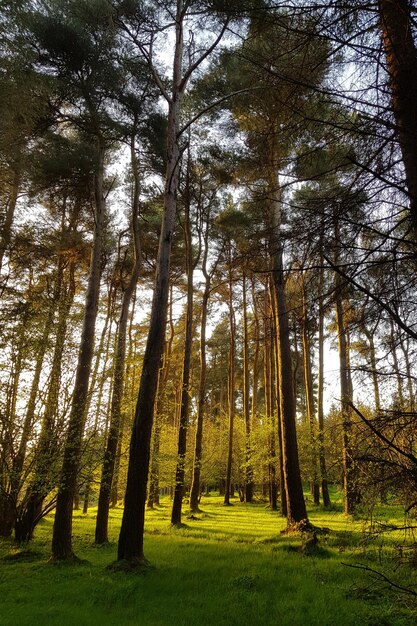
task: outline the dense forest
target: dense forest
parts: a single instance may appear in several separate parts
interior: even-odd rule
[[[344,515],[370,518],[376,507],[395,503],[407,528],[414,526],[417,508],[416,387],[417,96],[416,7],[414,1],[204,0],[7,0],[1,3],[0,106],[0,535],[21,544],[32,541],[45,517],[54,512],[49,551],[53,562],[78,560],[73,544],[73,511],[95,512],[95,545],[106,545],[112,508],[123,506],[115,567],[144,567],[144,515],[168,501],[171,525],[182,527],[186,514],[197,520],[205,499],[217,492],[226,506],[239,502],[266,505],[286,521],[287,531],[316,532],[305,503],[331,511],[341,501]]]

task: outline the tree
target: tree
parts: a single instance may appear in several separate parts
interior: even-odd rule
[[[169,286],[169,273],[171,244],[174,231],[180,156],[180,121],[181,101],[188,82],[193,73],[216,47],[224,33],[226,26],[224,25],[212,44],[183,71],[184,27],[189,5],[181,0],[177,0],[174,8],[175,20],[175,38],[171,93],[167,91],[154,66],[152,56],[153,32],[147,45],[134,38],[140,52],[149,63],[156,82],[168,104],[166,168],[164,198],[164,211],[159,242],[154,291],[148,337],[143,360],[142,371],[131,441],[124,511],[118,546],[118,560],[141,566],[146,562],[143,551],[143,533],[152,426],[159,370],[163,353]],[[127,23],[120,22],[127,34],[132,34]]]
[[[107,5],[99,3],[90,10],[84,3],[74,4],[68,13],[51,3],[46,14],[38,13],[33,16],[32,32],[41,51],[40,62],[50,69],[66,85],[72,106],[81,106],[82,116],[71,119],[94,141],[94,233],[89,278],[85,299],[84,320],[71,408],[57,499],[52,544],[52,560],[69,560],[74,558],[71,539],[72,529],[72,510],[81,455],[81,443],[85,419],[85,411],[93,352],[95,328],[99,297],[104,227],[106,214],[105,201],[105,157],[108,144],[105,131],[103,100],[109,93],[109,79],[116,82],[118,78],[114,59],[111,53],[114,48],[114,32],[100,21],[103,10],[108,13]]]

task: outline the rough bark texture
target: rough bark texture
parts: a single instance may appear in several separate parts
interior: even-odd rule
[[[280,512],[283,517],[287,517],[287,505],[283,458],[283,447],[282,426],[281,413],[279,383],[280,378],[279,373],[279,369],[280,365],[279,360],[278,339],[276,329],[274,332],[274,353],[276,377],[275,378],[275,397],[277,417],[277,427],[279,456],[279,479],[280,501]],[[274,297],[272,300],[273,308],[275,308],[274,301]],[[274,319],[276,319],[276,314],[274,314]]]
[[[170,290],[169,303],[169,321],[170,335],[165,347],[163,359],[163,366],[160,370],[158,379],[157,398],[153,427],[152,442],[152,451],[150,471],[147,507],[151,509],[155,505],[160,505],[159,482],[159,467],[160,437],[162,426],[164,402],[165,402],[165,392],[168,381],[171,368],[171,359],[173,343],[175,335],[175,328],[173,318],[173,289],[171,284]]]
[[[184,231],[187,283],[187,293],[186,316],[184,350],[181,396],[181,408],[179,421],[179,425],[176,472],[174,494],[171,518],[171,524],[176,525],[181,525],[182,505],[184,493],[185,469],[185,463],[189,414],[190,390],[190,374],[192,343],[193,313],[193,273],[192,240],[190,220],[189,178],[187,172],[187,184]]]
[[[2,269],[4,255],[11,242],[12,226],[17,203],[20,181],[20,173],[17,169],[14,173],[9,196],[9,200],[7,204],[6,212],[4,221],[1,227],[0,248],[0,273]]]
[[[289,318],[286,303],[283,262],[283,250],[280,232],[281,220],[281,198],[276,171],[271,178],[270,195],[272,199],[272,230],[270,250],[273,266],[272,271],[276,312],[276,325],[278,340],[278,346],[280,409],[282,436],[282,448],[284,480],[286,489],[287,517],[289,525],[307,519],[307,515],[302,486],[299,462],[296,426],[296,416],[293,379],[293,373],[290,342]]]
[[[57,498],[57,504],[53,529],[52,548],[52,560],[65,560],[74,558],[72,547],[72,510],[81,455],[81,444],[85,419],[85,407],[87,399],[94,344],[95,325],[98,307],[100,284],[102,244],[105,207],[103,188],[104,164],[104,148],[98,139],[98,164],[94,179],[95,201],[95,227],[88,285],[86,295],[83,327],[70,415],[59,488]]]
[[[413,38],[413,31],[411,15],[411,2],[407,0],[379,0],[380,22],[383,42],[385,50],[392,94],[392,107],[396,122],[398,139],[403,159],[406,183],[410,202],[410,214],[415,238],[417,238],[417,53]]]

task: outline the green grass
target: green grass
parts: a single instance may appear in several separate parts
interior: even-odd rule
[[[176,529],[169,527],[170,501],[164,500],[161,507],[148,514],[144,550],[153,567],[141,573],[111,572],[105,568],[116,557],[116,544],[122,509],[112,509],[110,517],[110,545],[100,548],[93,546],[95,509],[86,516],[76,512],[74,518],[74,545],[77,555],[88,562],[81,565],[50,565],[48,559],[53,517],[48,517],[38,526],[36,540],[20,550],[7,541],[0,544],[0,626],[128,625],[143,626],[255,626],[259,625],[330,626],[358,625],[373,626],[403,626],[417,623],[417,605],[410,596],[398,593],[372,580],[366,572],[346,567],[340,563],[365,564],[387,573],[400,584],[410,586],[417,583],[417,572],[407,565],[393,571],[392,558],[400,536],[375,539],[363,534],[361,522],[348,519],[339,511],[309,510],[312,524],[331,529],[330,535],[320,536],[319,548],[309,557],[301,551],[302,537],[279,534],[285,526],[284,520],[261,504],[247,505],[234,501],[234,506],[224,508],[220,497],[203,498],[198,521],[184,519],[186,528]],[[399,515],[394,506],[380,514],[385,523]]]

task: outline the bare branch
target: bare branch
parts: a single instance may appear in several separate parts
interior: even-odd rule
[[[240,94],[253,91],[263,87],[251,87],[235,91],[220,98],[211,104],[206,107],[198,113],[181,128],[178,133],[178,138],[194,123],[201,117],[220,104],[228,99]]]
[[[369,572],[374,575],[381,580],[383,580],[396,589],[404,593],[410,594],[417,597],[417,592],[412,589],[401,586],[395,583],[382,573],[374,569],[367,566],[361,565],[356,565],[350,564],[343,562],[341,562],[342,565],[348,567],[356,569],[360,569]]]
[[[192,64],[190,66],[185,73],[178,87],[180,93],[184,90],[189,79],[192,74],[201,64],[214,50],[217,46],[222,38],[226,30],[229,23],[229,18],[227,18],[219,34],[215,40],[209,48]]]

